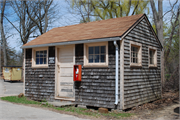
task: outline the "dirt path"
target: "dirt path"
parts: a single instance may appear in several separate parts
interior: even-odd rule
[[[175,104],[168,106],[154,110],[145,110],[141,113],[138,113],[140,114],[136,117],[139,118],[141,120],[147,119],[160,120],[170,120],[179,119],[180,117],[179,118],[180,113],[179,115],[179,110],[178,110],[180,106],[179,104]]]
[[[144,105],[137,106],[133,108],[128,112],[134,113],[138,116],[135,116],[139,119],[143,120],[145,119],[162,120],[169,120],[180,119],[179,114],[180,116],[179,111],[180,104],[179,99],[179,92],[171,91],[167,91],[169,92],[164,92],[161,99],[148,103],[142,104]]]
[[[157,120],[167,120],[170,119],[168,120],[179,119],[180,118],[179,115],[179,110],[178,110],[180,106],[179,104],[174,104],[174,105],[163,108],[164,109],[156,113],[158,118],[154,119]]]

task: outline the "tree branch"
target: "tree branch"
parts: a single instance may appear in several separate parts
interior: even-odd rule
[[[139,0],[138,0],[137,4],[133,11],[132,15],[134,15],[135,12],[139,4]]]
[[[178,1],[179,0],[175,0],[177,1],[173,4],[173,7],[171,4],[171,9],[164,14],[161,18],[161,19],[168,13],[173,10],[174,7]],[[170,4],[170,0],[169,0],[169,2]]]
[[[17,31],[17,32],[21,33],[20,32],[14,24],[5,16],[4,16],[6,19]]]

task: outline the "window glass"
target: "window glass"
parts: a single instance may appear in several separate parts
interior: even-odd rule
[[[101,62],[105,62],[105,55],[101,55]]]
[[[101,53],[105,53],[105,46],[101,46]]]
[[[95,55],[94,58],[95,63],[99,63],[99,55]]]
[[[132,46],[131,47],[131,63],[138,63],[138,47]]]
[[[36,57],[39,57],[39,51],[36,51]]]
[[[43,58],[40,58],[40,64],[43,64]]]
[[[95,54],[99,54],[99,46],[96,46],[95,49]]]
[[[106,51],[105,53],[106,47],[104,46],[93,46],[95,47],[90,47],[88,48],[89,52],[89,57],[88,55],[89,59],[88,57],[89,60],[89,63],[97,63],[106,62],[105,55],[106,57]]]
[[[39,64],[39,58],[36,58],[36,64]]]
[[[43,57],[43,52],[45,51],[40,51],[40,57]]]
[[[93,63],[93,55],[89,55],[89,63]]]
[[[89,54],[93,54],[93,47],[89,47]]]
[[[48,62],[46,61],[47,55],[47,50],[43,50],[45,51],[36,51],[36,63],[37,65],[42,64],[46,64]]]
[[[46,58],[44,58],[44,64],[46,64]]]
[[[44,57],[48,56],[47,55],[47,51],[45,49],[44,53]]]
[[[153,50],[149,50],[150,60],[150,64],[154,64],[154,55],[155,51]]]

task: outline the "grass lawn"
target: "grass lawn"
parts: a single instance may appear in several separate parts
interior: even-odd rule
[[[3,100],[15,103],[29,104],[41,104],[41,102],[33,101],[34,100],[29,100],[25,97],[18,98],[20,97],[16,96],[8,96],[6,97],[1,97],[1,100]]]
[[[106,113],[100,113],[96,110],[89,109],[78,107],[71,106],[63,107],[55,107],[47,102],[45,103],[47,104],[42,104],[42,102],[39,102],[28,99],[25,97],[18,98],[17,96],[10,96],[6,97],[1,97],[1,100],[3,100],[15,103],[28,104],[34,104],[38,105],[42,107],[51,108],[55,110],[62,111],[64,111],[78,114],[80,115],[93,116],[97,118],[98,117],[105,117],[116,118],[129,117],[133,115],[132,113],[118,112],[111,112],[104,114]]]

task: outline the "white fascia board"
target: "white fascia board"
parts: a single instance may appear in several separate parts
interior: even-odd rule
[[[65,45],[76,44],[89,43],[96,42],[111,41],[118,40],[121,38],[119,37],[112,37],[110,38],[105,38],[93,39],[85,40],[71,41],[63,42],[55,43],[43,44],[37,45],[23,46],[21,47],[22,49],[31,48],[41,47],[52,46]]]

